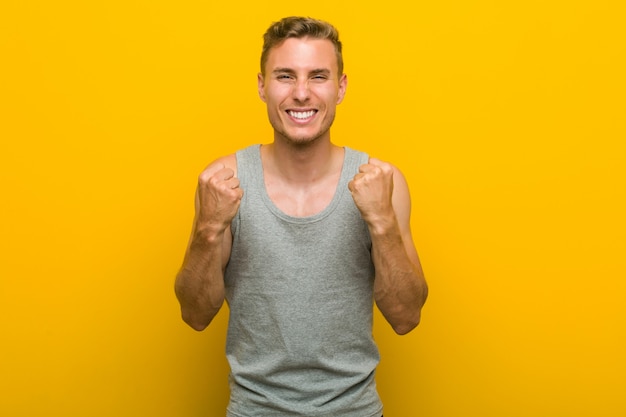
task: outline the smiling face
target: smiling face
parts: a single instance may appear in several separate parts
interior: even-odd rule
[[[333,44],[326,39],[298,38],[289,38],[270,51],[265,67],[265,75],[258,74],[258,86],[260,98],[267,104],[268,117],[274,129],[274,139],[300,145],[307,144],[319,139],[331,140],[329,130],[334,120],[336,107],[343,99],[348,81],[345,75],[339,76],[337,58]]]

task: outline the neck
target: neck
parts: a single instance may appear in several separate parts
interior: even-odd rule
[[[264,163],[264,169],[272,173],[286,181],[295,184],[299,183],[308,184],[314,183],[340,170],[343,162],[343,149],[333,144],[329,141],[315,141],[305,144],[295,144],[276,140],[272,143],[262,146],[261,150]]]

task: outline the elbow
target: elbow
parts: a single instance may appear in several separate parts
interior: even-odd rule
[[[391,325],[396,334],[401,335],[405,335],[409,333],[413,330],[420,324],[421,318],[421,314],[422,308],[425,303],[428,296],[428,286],[424,283],[422,290],[421,302],[419,304],[411,313],[402,315],[403,319]]]
[[[200,332],[206,329],[212,321],[218,310],[202,311],[192,308],[187,307],[187,308],[181,306],[181,316],[183,321],[190,327],[194,330]]]
[[[209,326],[210,320],[203,320],[194,315],[182,311],[182,318],[185,323],[194,330],[200,332],[204,330]]]
[[[221,306],[222,305],[212,308],[202,308],[195,306],[181,306],[181,317],[184,322],[193,329],[199,332],[207,328],[219,311]]]
[[[206,329],[220,309],[223,302],[223,298],[215,305],[206,306],[198,301],[197,297],[194,298],[187,295],[183,287],[176,285],[175,290],[180,306],[181,317],[184,323],[193,329],[199,332]]]
[[[426,286],[424,286],[419,303],[415,302],[409,305],[404,307],[397,305],[385,314],[384,315],[396,334],[401,335],[406,335],[420,325],[422,308],[426,300],[428,294],[428,290]]]
[[[409,333],[413,330],[419,325],[420,321],[420,314],[418,313],[417,315],[406,320],[396,323],[392,324],[392,327],[395,333],[399,335],[405,335]]]
[[[198,332],[201,332],[208,327],[208,325],[200,323],[187,323],[192,329]]]

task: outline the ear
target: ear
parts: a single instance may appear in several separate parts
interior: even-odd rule
[[[262,73],[258,73],[258,92],[259,96],[263,102],[266,102],[264,87],[264,78]]]
[[[340,77],[339,82],[339,88],[338,95],[337,104],[340,104],[343,100],[346,92],[348,80],[347,81],[347,76],[348,75],[344,74]]]

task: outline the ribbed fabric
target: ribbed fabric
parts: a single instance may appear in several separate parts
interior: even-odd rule
[[[231,369],[228,417],[377,417],[381,415],[382,405],[376,390],[374,375],[380,357],[372,335],[373,286],[374,268],[371,259],[371,241],[367,227],[353,201],[347,185],[357,172],[360,165],[369,161],[366,154],[346,148],[343,167],[337,190],[330,204],[321,212],[309,217],[293,217],[285,214],[272,203],[265,189],[259,144],[237,152],[237,171],[244,194],[239,211],[232,223],[233,243],[230,260],[225,273],[226,297],[230,310],[226,352]]]

